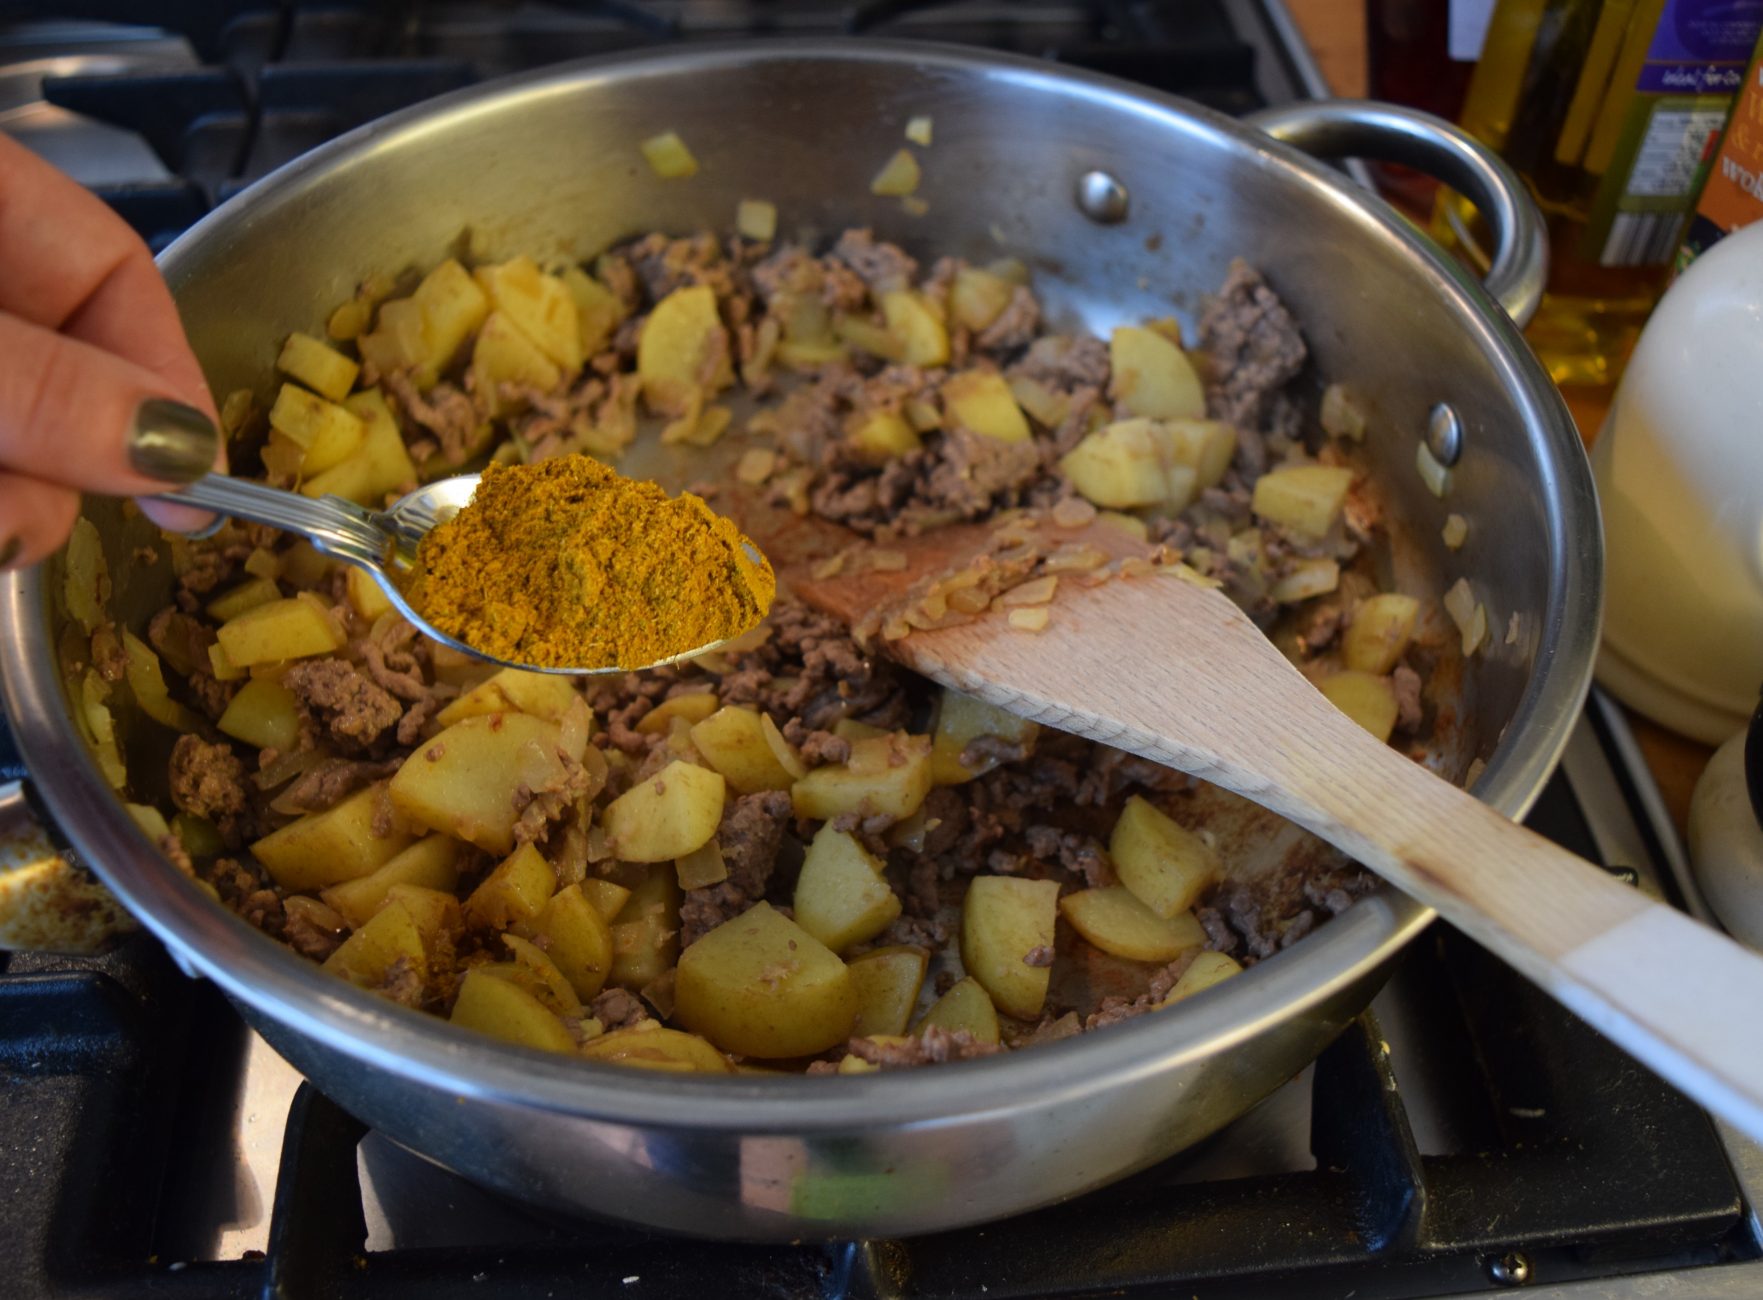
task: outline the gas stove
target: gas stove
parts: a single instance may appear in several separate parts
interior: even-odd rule
[[[0,963],[0,1160],[11,1193],[0,1200],[0,1296],[227,1298],[546,1296],[1006,1297],[1122,1295],[1416,1297],[1522,1289],[1551,1298],[1763,1295],[1763,1151],[1728,1132],[1496,960],[1439,924],[1413,945],[1374,1006],[1309,1069],[1219,1135],[1156,1168],[1088,1197],[1004,1222],[919,1239],[747,1247],[673,1240],[616,1224],[563,1221],[475,1188],[365,1129],[299,1079],[207,984],[185,980],[162,948],[144,937],[95,960],[13,955]],[[265,0],[0,3],[0,126],[88,183],[158,245],[244,185],[322,140],[397,107],[504,71],[651,44],[767,33],[863,33],[981,43],[1127,76],[1234,113],[1324,91],[1278,0],[1038,0],[1028,2],[682,0],[678,3],[270,3]],[[1530,825],[1704,918],[1672,829],[1618,709],[1595,694]],[[0,782],[23,775],[0,728]]]

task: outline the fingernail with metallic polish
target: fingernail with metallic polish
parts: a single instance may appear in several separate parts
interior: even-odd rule
[[[198,408],[167,399],[150,399],[139,405],[129,436],[129,458],[131,467],[141,474],[167,483],[182,484],[194,481],[212,468],[219,448],[219,432],[211,420]]]

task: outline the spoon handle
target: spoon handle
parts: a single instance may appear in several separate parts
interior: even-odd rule
[[[210,473],[174,492],[159,494],[154,499],[193,506],[302,535],[323,553],[370,570],[382,562],[389,540],[367,510],[335,495],[312,498],[238,478]]]

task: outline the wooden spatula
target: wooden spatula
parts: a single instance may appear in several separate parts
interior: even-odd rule
[[[924,675],[1029,719],[1141,755],[1255,800],[1330,842],[1448,919],[1698,1101],[1763,1141],[1763,958],[1525,829],[1372,737],[1324,698],[1225,595],[1160,573],[1090,586],[1062,580],[1045,631],[1018,631],[1000,614],[883,643],[886,654]],[[905,571],[785,576],[803,600],[855,623],[929,573],[945,572],[984,530],[970,530],[906,545]],[[1100,524],[1084,534],[1119,553],[1119,530]]]

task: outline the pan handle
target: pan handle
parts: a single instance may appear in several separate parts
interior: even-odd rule
[[[1521,179],[1500,157],[1460,128],[1436,116],[1409,108],[1375,101],[1338,99],[1297,102],[1252,113],[1243,120],[1285,143],[1323,159],[1363,157],[1403,164],[1443,181],[1470,198],[1494,235],[1495,250],[1483,286],[1520,327],[1528,323],[1541,301],[1548,270],[1547,240],[1542,217]]]
[[[0,782],[0,950],[88,954],[105,951],[138,929],[138,924],[102,883],[55,847],[31,803],[25,781]]]

